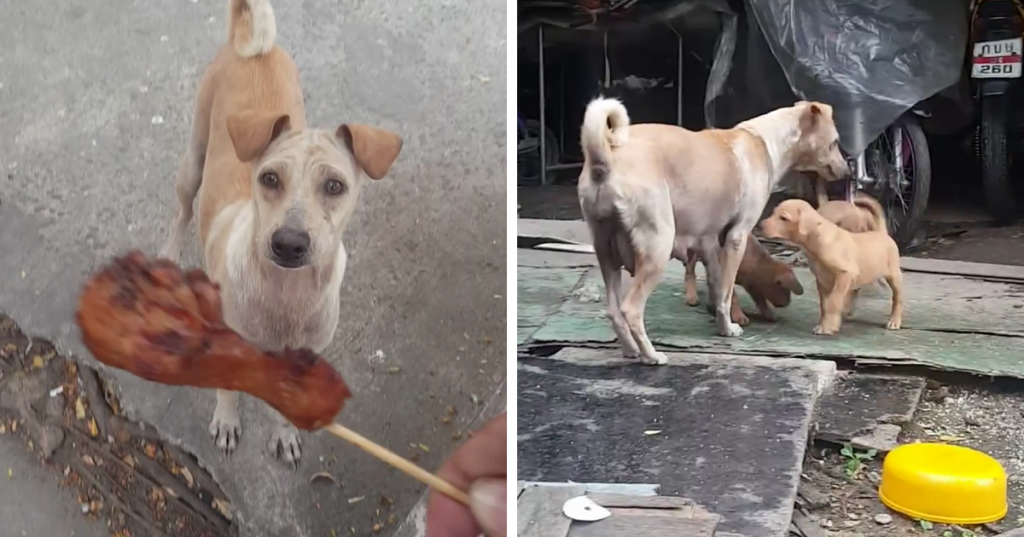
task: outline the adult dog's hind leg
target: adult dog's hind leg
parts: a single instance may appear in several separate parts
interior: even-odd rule
[[[607,299],[607,307],[606,316],[611,323],[622,348],[623,356],[627,358],[634,359],[638,357],[640,353],[636,343],[624,318],[621,310],[622,290],[622,275],[619,265],[612,256],[612,249],[608,245],[608,241],[594,241],[602,246],[594,245],[605,286]]]
[[[660,281],[664,269],[670,259],[673,242],[672,230],[664,230],[643,238],[635,246],[635,263],[634,280],[621,305],[621,311],[632,335],[639,348],[642,360],[645,364],[660,365],[667,363],[667,358],[664,353],[656,351],[646,332],[644,321],[646,302]]]

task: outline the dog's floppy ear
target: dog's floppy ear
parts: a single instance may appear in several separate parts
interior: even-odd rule
[[[822,105],[816,102],[809,102],[803,101],[800,103],[803,107],[803,111],[801,117],[801,125],[804,131],[810,131],[816,128],[824,116],[824,111]]]
[[[821,223],[821,218],[813,218],[808,214],[814,210],[812,208],[810,211],[802,210],[797,214],[797,232],[800,237],[807,237],[813,229],[817,228]]]
[[[797,295],[801,295],[805,292],[803,287],[792,271],[787,270],[776,276],[776,284],[788,290]]]
[[[370,126],[357,124],[342,124],[336,132],[336,136],[349,148],[358,164],[370,178],[377,180],[382,178],[386,175],[397,158],[403,146],[403,139],[398,135],[386,130]]]
[[[290,129],[290,115],[283,113],[273,113],[248,111],[244,113],[227,118],[227,129],[238,159],[242,162],[250,162],[261,156],[269,145],[282,133]]]

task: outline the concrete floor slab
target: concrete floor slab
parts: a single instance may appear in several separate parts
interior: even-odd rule
[[[749,537],[783,537],[787,535],[815,401],[832,379],[836,366],[830,362],[771,358],[670,353],[667,367],[651,367],[623,361],[616,351],[572,348],[560,351],[551,358],[518,359],[518,480],[553,482],[659,483],[661,495],[687,497],[722,517],[721,530]]]

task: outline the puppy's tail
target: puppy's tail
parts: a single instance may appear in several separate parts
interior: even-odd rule
[[[228,0],[228,40],[233,46],[237,54],[245,59],[268,53],[275,46],[276,32],[276,22],[273,10],[269,0]]]
[[[605,182],[609,174],[611,150],[622,145],[628,140],[629,129],[629,118],[627,110],[621,102],[616,99],[599,97],[591,102],[587,107],[581,132],[581,146],[583,150],[586,162],[590,168],[591,180],[597,183]]]
[[[853,204],[857,207],[866,210],[872,215],[873,221],[874,231],[881,231],[888,232],[886,217],[884,210],[877,200],[868,195],[862,193],[858,193],[853,200]]]

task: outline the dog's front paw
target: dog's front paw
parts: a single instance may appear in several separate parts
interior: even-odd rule
[[[290,424],[277,424],[274,428],[268,447],[271,453],[275,456],[284,460],[293,465],[297,465],[301,457],[301,449],[299,433],[295,426]]]
[[[218,405],[208,429],[210,434],[214,441],[215,445],[225,453],[229,455],[233,452],[237,445],[241,430],[239,417],[236,411],[223,411],[220,405]]]
[[[897,330],[901,329],[901,325],[902,323],[901,319],[890,319],[886,326],[888,330]]]
[[[652,356],[648,357],[646,356],[642,357],[642,363],[648,365],[664,365],[668,363],[667,357],[664,353],[660,352],[655,352]]]
[[[815,326],[812,332],[815,335],[831,335],[835,333],[835,331],[825,327],[820,324]]]
[[[749,317],[741,310],[735,310],[731,315],[733,322],[741,326],[745,326],[749,325],[750,321]]]
[[[738,324],[732,322],[728,322],[718,334],[723,337],[739,337],[743,335],[744,331],[742,327]]]

